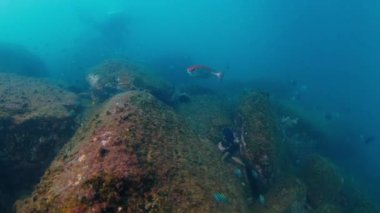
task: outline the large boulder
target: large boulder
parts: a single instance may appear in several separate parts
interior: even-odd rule
[[[379,208],[365,193],[361,186],[354,181],[344,176],[334,164],[326,158],[319,155],[312,155],[302,168],[300,176],[306,184],[307,192],[307,201],[310,207],[316,212],[379,212]]]
[[[172,86],[157,74],[153,71],[143,65],[123,60],[108,60],[90,70],[86,78],[92,92],[93,99],[96,101],[103,101],[118,93],[133,90],[146,90],[148,91],[159,99],[165,102],[170,102],[174,90]]]
[[[311,212],[316,213],[337,213],[344,212],[340,207],[334,204],[328,203],[323,203],[323,204],[319,206]]]
[[[275,183],[268,191],[265,196],[265,205],[257,205],[253,206],[253,212],[268,213],[279,213],[286,212],[290,213],[297,212],[306,212],[305,206],[306,200],[306,188],[304,183],[299,179],[293,176],[288,176],[290,177],[285,177]]]
[[[241,128],[241,138],[245,150],[242,154],[247,164],[246,166],[251,167],[260,182],[263,190],[268,187],[273,183],[277,173],[279,172],[280,147],[279,146],[278,132],[268,95],[261,92],[249,92],[243,96],[238,109],[238,122]]]
[[[220,141],[222,136],[221,131],[224,127],[229,127],[233,126],[233,120],[228,108],[225,103],[222,97],[221,97],[216,94],[209,93],[203,94],[194,94],[187,92],[184,94],[188,94],[189,100],[183,103],[176,104],[175,108],[178,114],[182,117],[189,127],[193,130],[202,138],[209,139],[215,146]]]
[[[188,212],[247,212],[241,189],[233,175],[224,168],[224,164],[220,160],[218,151],[215,146],[208,143],[202,143],[194,133],[188,129],[172,110],[147,92],[130,91],[115,96],[106,103],[76,134],[73,138],[63,149],[47,171],[31,196],[21,201],[16,204],[17,212]]]
[[[76,96],[46,82],[37,79],[2,73],[0,77],[0,164],[2,170],[0,181],[6,184],[0,185],[0,191],[14,199],[20,191],[31,190],[32,185],[36,184],[43,173],[64,143],[68,141],[74,131],[76,124],[75,118],[78,113],[79,107]]]
[[[37,77],[46,76],[48,73],[45,65],[41,59],[36,55],[31,52],[25,48],[21,46],[12,44],[4,43],[0,43],[0,73],[14,73],[29,76],[33,76]]]
[[[314,155],[306,162],[301,171],[301,176],[307,187],[307,195],[308,203],[314,208],[318,207],[326,203],[333,203],[337,201],[344,183],[344,179],[336,167],[327,159],[318,155]]]
[[[372,197],[368,193],[363,186],[363,182],[356,180],[352,177],[345,175],[343,180],[343,185],[337,197],[334,201],[334,205],[338,206],[344,212],[353,212],[357,213],[362,212],[380,212],[379,203]]]

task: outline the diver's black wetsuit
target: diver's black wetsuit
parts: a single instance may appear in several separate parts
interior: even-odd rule
[[[225,128],[221,131],[223,132],[224,139],[222,142],[222,144],[225,149],[222,154],[229,153],[231,156],[237,153],[239,151],[240,147],[239,143],[237,143],[234,141],[235,139],[234,135],[231,129],[227,128]]]

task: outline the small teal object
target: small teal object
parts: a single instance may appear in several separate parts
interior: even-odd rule
[[[214,200],[219,203],[227,203],[228,201],[227,197],[222,193],[218,192],[217,191],[214,195]]]
[[[254,170],[251,171],[253,177],[256,179],[258,178],[258,173]]]
[[[243,177],[242,176],[242,171],[239,169],[235,169],[234,171],[234,175],[239,178]]]
[[[261,193],[259,196],[258,202],[259,200],[259,202],[263,207],[265,204],[265,198]]]

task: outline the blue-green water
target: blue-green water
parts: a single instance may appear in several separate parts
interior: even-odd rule
[[[379,197],[380,163],[380,137],[379,133],[380,121],[380,88],[378,84],[380,80],[380,3],[376,1],[330,0],[310,1],[292,0],[288,1],[272,0],[265,1],[261,0],[143,0],[127,1],[73,0],[69,1],[51,0],[0,0],[0,48],[8,43],[22,46],[40,58],[45,65],[51,79],[70,85],[82,85],[89,68],[109,58],[127,58],[147,64],[161,71],[162,75],[175,82],[186,82],[195,80],[185,75],[184,67],[194,64],[204,64],[225,72],[225,80],[216,86],[221,87],[231,81],[239,81],[259,87],[305,108],[310,114],[335,121],[334,132],[331,136],[336,143],[331,144],[324,152],[347,172],[355,176],[374,197]],[[375,139],[369,143],[364,142],[370,137]]]

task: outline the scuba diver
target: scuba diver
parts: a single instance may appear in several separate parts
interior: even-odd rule
[[[222,160],[227,160],[225,159],[230,158],[238,164],[242,166],[246,165],[241,161],[239,157],[238,158],[240,151],[240,147],[241,145],[239,140],[236,136],[234,132],[229,128],[224,128],[222,131],[223,135],[223,139],[218,145],[219,150],[223,153],[222,158]]]

